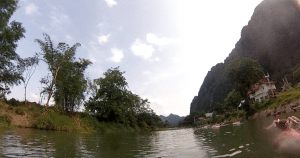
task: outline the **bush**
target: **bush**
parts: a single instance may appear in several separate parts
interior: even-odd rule
[[[3,114],[5,115],[0,115],[0,120],[1,122],[5,122],[9,124],[11,124],[12,118],[13,117],[7,114]]]
[[[48,112],[43,113],[41,117],[39,117],[36,123],[37,128],[42,129],[52,130],[65,131],[74,131],[76,130],[76,126],[73,120],[69,117],[65,115],[60,115],[52,111],[48,111]]]
[[[218,123],[220,123],[224,121],[225,119],[225,117],[223,116],[219,116],[215,118],[215,122]]]
[[[230,117],[232,115],[230,113],[226,112],[224,115],[226,119]]]
[[[18,106],[23,105],[21,104],[23,103],[18,100],[14,98],[11,98],[8,102],[7,100],[7,104],[11,105],[12,106]]]
[[[98,129],[98,131],[101,126],[100,122],[98,121],[97,117],[91,115],[85,114],[87,113],[82,113],[81,115],[81,119],[83,123],[89,127],[90,127],[96,130]]]
[[[261,106],[261,103],[257,101],[252,105],[254,110],[258,110]]]
[[[239,110],[237,114],[237,118],[241,118],[245,117],[246,113],[245,111],[241,110]]]
[[[19,107],[15,108],[15,113],[19,115],[23,115],[21,116],[25,115],[25,114],[24,110]]]

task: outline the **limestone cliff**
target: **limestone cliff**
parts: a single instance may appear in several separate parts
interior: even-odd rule
[[[241,31],[241,37],[230,54],[224,61],[224,63],[220,63],[214,66],[207,74],[202,85],[201,86],[197,96],[195,96],[191,104],[190,111],[191,112],[195,110],[199,111],[206,110],[212,111],[214,109],[214,105],[218,102],[222,102],[227,95],[232,89],[232,87],[224,72],[225,69],[231,60],[238,56],[243,57],[247,56],[258,61],[265,73],[269,73],[273,80],[281,81],[281,78],[285,75],[292,72],[295,66],[300,63],[300,13],[294,0],[264,0],[256,7],[250,21],[246,27],[245,25]]]

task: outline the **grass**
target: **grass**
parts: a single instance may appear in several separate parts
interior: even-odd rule
[[[15,113],[19,115],[23,115],[21,116],[25,115],[25,112],[24,111],[21,107],[17,107],[16,109],[15,107]]]
[[[36,127],[40,129],[52,130],[63,131],[76,131],[76,124],[75,124],[73,119],[65,115],[62,115],[58,114],[51,110],[48,110],[50,111],[44,113],[37,119],[36,123]]]
[[[60,109],[56,107],[51,107],[47,108],[36,103],[27,103],[26,105],[18,100],[12,99],[13,100],[4,102],[0,101],[0,126],[19,127],[28,127],[46,130],[65,131],[69,132],[86,133],[93,133],[98,132],[102,133],[119,132],[147,131],[153,130],[145,123],[143,127],[138,127],[137,125],[132,127],[128,124],[127,125],[119,123],[111,122],[106,122],[100,121],[94,116],[90,115],[86,113],[67,113]],[[14,119],[14,123],[12,121],[15,116],[18,116],[18,119],[21,120],[28,119],[23,122],[27,122],[26,126]],[[12,105],[7,104],[11,103]]]

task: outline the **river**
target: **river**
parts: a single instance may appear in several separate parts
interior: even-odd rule
[[[167,131],[159,131],[144,133],[137,133],[131,132],[99,134],[86,135],[73,133],[51,131],[23,128],[10,129],[0,128],[0,156],[3,157],[101,157],[105,158],[116,157],[201,157],[205,158],[216,157],[241,157],[250,158],[257,157],[271,158],[275,157],[284,158],[288,156],[282,155],[277,152],[270,146],[272,137],[264,128],[271,123],[274,117],[247,121],[240,125],[229,125],[221,127],[217,129],[198,129],[196,130],[191,128],[166,130]],[[280,118],[286,118],[288,114],[280,116]]]

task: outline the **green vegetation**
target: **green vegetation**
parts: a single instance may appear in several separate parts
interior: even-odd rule
[[[297,86],[291,90],[284,92],[278,94],[274,97],[271,96],[269,99],[267,99],[260,103],[261,102],[255,102],[253,106],[253,107],[257,112],[263,110],[269,109],[276,108],[283,104],[288,104],[295,100],[296,100],[300,99],[300,86]]]
[[[24,37],[25,30],[22,26],[20,22],[13,21],[9,22],[12,15],[16,10],[18,1],[14,0],[6,0],[5,2],[1,2],[0,7],[0,18],[1,16],[0,25],[0,54],[1,52],[0,59],[0,98],[4,97],[6,94],[10,93],[10,87],[14,85],[20,85],[22,78],[23,69],[19,63],[22,60],[19,55],[15,52],[17,45],[17,41]]]
[[[249,58],[248,57],[242,58],[237,57],[229,63],[228,67],[226,69],[228,77],[231,81],[231,83],[234,85],[234,89],[240,94],[242,98],[246,101],[247,105],[250,105],[250,99],[248,93],[248,92],[254,84],[258,82],[259,80],[263,78],[263,74],[262,69],[257,61]],[[250,109],[246,109],[248,112],[251,108],[250,106]],[[226,103],[226,98],[225,101]]]
[[[29,103],[24,106],[24,103],[12,98],[8,101],[4,102],[0,102],[0,126],[13,127],[28,127],[46,130],[50,130],[63,131],[83,133],[106,132],[113,132],[136,131],[149,131],[156,130],[157,127],[163,128],[163,124],[158,116],[154,118],[152,115],[143,113],[138,120],[141,120],[138,125],[132,126],[129,124],[124,124],[115,122],[111,122],[99,121],[98,117],[91,115],[85,112],[76,112],[72,113],[66,112],[57,106],[52,106],[48,108],[44,106],[40,105],[36,103]],[[15,102],[15,101],[22,105],[16,107],[6,103]],[[25,123],[28,122],[28,124]]]
[[[25,115],[25,113],[23,109],[19,107],[15,108],[15,113],[19,115]]]
[[[139,127],[147,130],[156,128],[162,125],[161,119],[157,116],[149,106],[149,103],[147,99],[143,99],[139,96],[133,93],[127,89],[128,85],[124,76],[122,75],[126,72],[121,72],[118,67],[109,69],[105,72],[103,78],[96,79],[91,83],[89,83],[90,87],[89,89],[94,92],[92,97],[86,102],[85,106],[87,113],[96,117],[98,120],[106,122],[112,122],[118,124],[122,124],[125,126],[129,126],[133,128]]]
[[[52,94],[54,97],[55,103],[66,111],[73,112],[78,105],[83,102],[84,98],[84,94],[83,94],[86,90],[87,84],[87,80],[85,79],[84,72],[87,67],[92,64],[89,60],[83,59],[75,60],[75,52],[80,45],[81,44],[77,43],[70,48],[68,44],[61,42],[55,47],[49,36],[46,34],[44,34],[46,40],[44,41],[38,39],[34,40],[40,45],[42,52],[43,59],[48,65],[48,69],[52,75],[42,78],[41,83],[45,85],[43,93],[48,93],[48,99],[46,105],[47,107]]]
[[[49,112],[44,113],[37,119],[36,123],[36,127],[40,129],[52,130],[65,131],[76,131],[76,126],[74,120],[68,116],[59,114],[51,110],[47,111]]]

